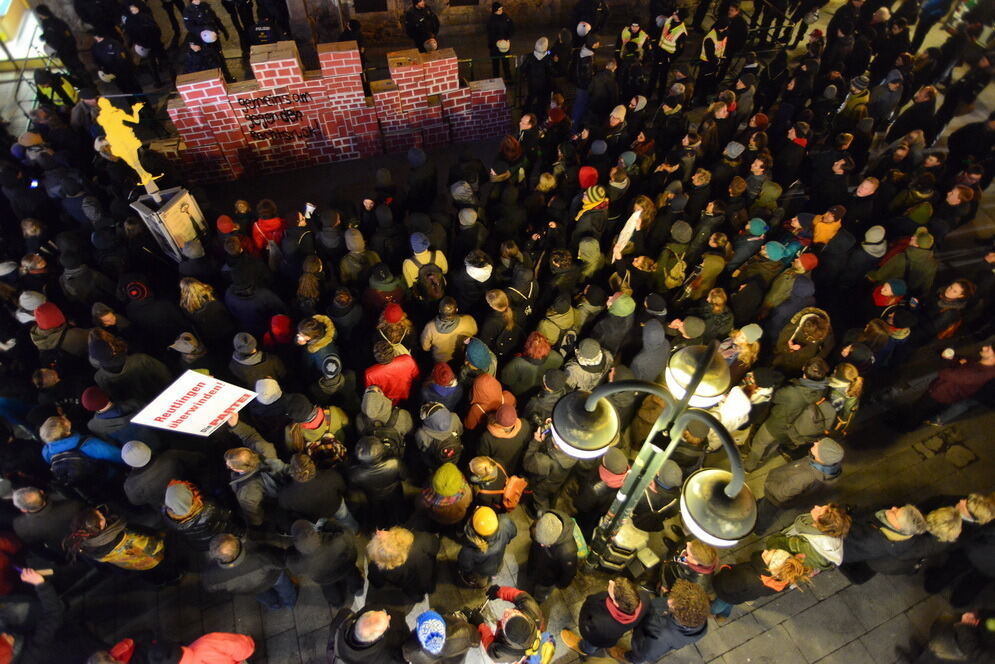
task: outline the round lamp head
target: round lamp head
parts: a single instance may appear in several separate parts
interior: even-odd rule
[[[699,469],[689,476],[681,490],[680,507],[683,522],[695,537],[706,543],[716,547],[731,547],[753,531],[757,518],[756,502],[751,491],[745,484],[736,497],[730,499],[724,491],[732,480],[733,474],[723,469]]]
[[[703,362],[707,363],[707,368],[701,382],[695,389],[689,401],[690,407],[707,408],[717,403],[729,389],[731,380],[728,364],[718,352],[714,352],[710,346],[696,345],[682,348],[671,356],[665,371],[665,381],[667,387],[677,400],[683,399],[697,367]]]
[[[620,428],[618,415],[613,405],[606,399],[598,399],[594,411],[587,411],[586,401],[590,393],[585,391],[573,391],[562,396],[553,408],[551,434],[556,445],[565,453],[575,458],[588,459],[600,457],[617,441]]]

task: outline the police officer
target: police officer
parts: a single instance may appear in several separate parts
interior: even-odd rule
[[[647,89],[647,97],[653,97],[657,85],[659,85],[659,95],[662,99],[667,93],[667,79],[670,67],[681,55],[686,44],[688,31],[687,25],[683,21],[680,8],[674,8],[673,13],[664,19],[663,23],[660,27],[660,35],[651,51],[652,68]]]
[[[406,34],[413,40],[420,53],[437,48],[436,37],[440,27],[440,22],[437,16],[426,4],[426,0],[412,0],[413,6],[405,13],[403,22]]]
[[[714,90],[718,83],[718,73],[725,57],[725,52],[727,41],[728,24],[724,19],[714,24],[703,40],[699,57],[699,71],[697,79],[697,88],[696,97],[699,103],[704,103],[707,98]]]
[[[105,34],[95,31],[91,31],[94,42],[91,48],[91,55],[95,64],[103,75],[101,79],[107,82],[113,81],[122,92],[129,94],[142,94],[142,89],[127,51],[119,41]]]

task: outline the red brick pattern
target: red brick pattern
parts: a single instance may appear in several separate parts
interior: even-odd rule
[[[354,41],[318,45],[320,71],[303,71],[294,41],[253,47],[249,59],[256,80],[226,84],[219,69],[179,76],[176,83],[180,98],[172,100],[166,108],[181,138],[177,148],[167,154],[182,161],[194,179],[201,181],[231,180],[247,174],[279,171],[406,150],[412,147],[433,147],[503,135],[510,127],[504,82],[500,79],[470,82],[469,87],[460,87],[456,54],[449,48],[426,55],[409,49],[387,54],[391,79],[370,82],[371,97],[364,94],[360,56]]]

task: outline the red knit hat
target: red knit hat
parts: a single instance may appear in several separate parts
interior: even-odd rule
[[[754,120],[757,130],[764,131],[768,127],[769,123],[769,119],[767,115],[763,113],[758,113],[754,115]]]
[[[235,229],[235,222],[229,215],[220,215],[216,221],[216,226],[218,231],[225,234],[232,233]]]
[[[273,337],[276,342],[282,344],[286,344],[291,342],[295,334],[292,320],[289,316],[282,314],[278,314],[271,317],[270,326]]]
[[[516,410],[514,406],[510,404],[504,404],[497,409],[494,416],[494,422],[503,427],[513,427],[516,423],[518,419]]]
[[[455,375],[450,366],[446,363],[440,362],[435,365],[432,371],[431,377],[433,382],[439,385],[446,386],[450,386],[455,380]]]
[[[65,324],[66,320],[63,314],[57,305],[51,302],[45,302],[35,310],[34,315],[36,323],[39,329],[44,330],[48,330],[53,329]]]
[[[84,390],[81,396],[81,403],[85,410],[92,412],[97,412],[106,407],[110,402],[108,395],[98,386],[91,386]]]
[[[579,171],[578,180],[581,188],[586,189],[595,185],[598,184],[599,174],[596,168],[589,166],[582,166]]]
[[[809,253],[804,253],[799,256],[800,265],[807,271],[813,271],[818,265],[819,261],[816,255]]]
[[[384,321],[388,323],[398,323],[403,319],[405,314],[401,306],[396,303],[389,303],[385,308],[383,313]]]

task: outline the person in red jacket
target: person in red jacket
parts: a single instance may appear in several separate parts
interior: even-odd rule
[[[145,648],[146,656],[142,661],[155,661],[164,664],[238,664],[248,660],[255,652],[255,643],[251,637],[237,633],[213,632],[201,637],[186,646],[161,642],[154,643]],[[134,639],[125,638],[106,651],[100,651],[92,655],[88,661],[103,664],[129,664],[133,661],[137,648]]]
[[[287,223],[279,216],[275,203],[269,199],[263,199],[255,206],[258,218],[252,227],[252,239],[257,251],[265,250],[270,240],[278,245],[282,240]]]
[[[419,377],[420,373],[417,364],[410,354],[395,355],[394,347],[386,340],[381,339],[374,344],[373,351],[377,364],[365,369],[365,388],[376,384],[395,406],[401,401],[408,399],[413,382]]]

